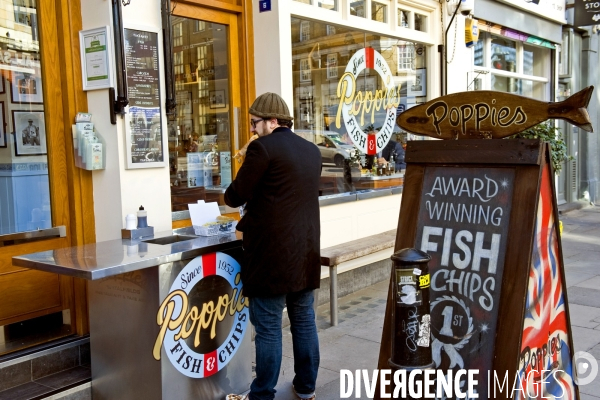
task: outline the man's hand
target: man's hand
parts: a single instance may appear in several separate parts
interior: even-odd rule
[[[251,136],[249,140],[234,156],[239,163],[242,163],[244,158],[246,154],[247,149],[250,143],[254,140],[258,139],[258,134],[253,134],[255,135]]]

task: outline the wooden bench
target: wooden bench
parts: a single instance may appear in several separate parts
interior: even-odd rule
[[[330,289],[330,319],[332,327],[338,325],[338,309],[337,300],[338,296],[337,287],[337,268],[339,264],[387,249],[394,248],[396,239],[396,229],[386,232],[351,241],[327,248],[321,249],[321,265],[329,267]]]

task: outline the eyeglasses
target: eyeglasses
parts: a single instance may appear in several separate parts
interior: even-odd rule
[[[256,128],[257,123],[258,123],[262,121],[266,121],[267,119],[262,118],[260,119],[252,119],[251,118],[250,123],[252,127],[252,128]]]

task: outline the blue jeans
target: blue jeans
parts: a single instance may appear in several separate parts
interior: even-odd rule
[[[255,339],[256,355],[256,376],[251,385],[250,400],[274,400],[282,359],[282,318],[283,310],[286,305],[291,327],[293,346],[295,376],[293,380],[294,389],[302,398],[302,394],[311,395],[315,390],[320,357],[318,339],[313,306],[314,299],[312,290],[308,290],[279,296],[262,298],[258,297],[250,299],[249,310],[251,323],[254,325],[256,333]]]

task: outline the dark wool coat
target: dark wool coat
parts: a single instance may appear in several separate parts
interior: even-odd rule
[[[248,297],[265,297],[318,288],[320,284],[320,218],[318,196],[321,162],[320,152],[314,144],[298,136],[288,128],[278,127],[271,134],[254,140],[248,147],[245,159],[235,179],[225,192],[225,203],[233,208],[246,204],[245,214],[236,228],[243,233],[244,256],[241,273],[244,295]]]

